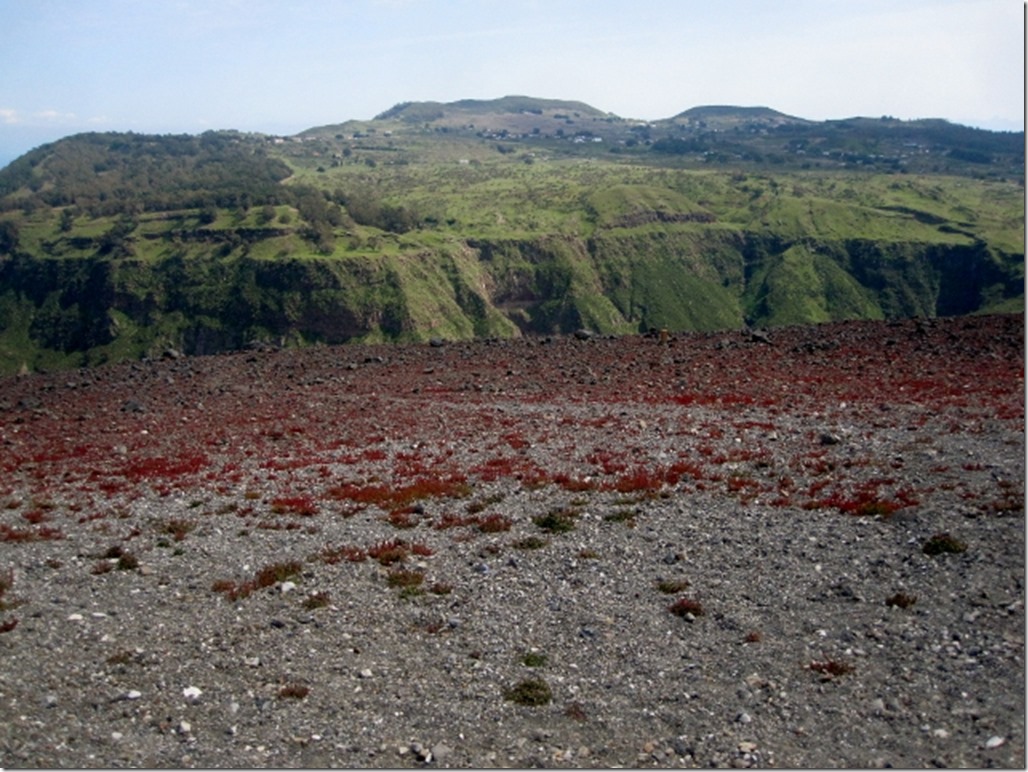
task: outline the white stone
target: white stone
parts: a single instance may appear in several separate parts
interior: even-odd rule
[[[296,589],[297,585],[291,581],[283,581],[280,586],[280,590],[282,594],[288,593]]]
[[[183,695],[187,700],[194,701],[199,698],[203,694],[202,690],[194,686],[189,686],[183,689]]]
[[[134,700],[139,699],[142,695],[140,691],[132,689],[128,691],[125,696],[127,700]]]
[[[986,741],[985,746],[986,749],[993,749],[997,748],[1001,746],[1005,743],[1005,738],[998,736],[992,736]]]

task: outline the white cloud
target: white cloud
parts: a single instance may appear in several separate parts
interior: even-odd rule
[[[13,125],[21,122],[21,118],[17,110],[8,108],[0,108],[0,123],[7,125]]]
[[[77,115],[72,112],[63,112],[53,109],[46,109],[34,113],[34,117],[41,121],[49,123],[60,123],[73,122],[77,120]]]

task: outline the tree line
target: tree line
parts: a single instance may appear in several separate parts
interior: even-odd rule
[[[257,222],[266,225],[276,218],[276,206],[295,206],[301,220],[299,232],[321,252],[333,252],[336,229],[357,224],[401,234],[424,224],[421,217],[409,207],[386,203],[371,189],[325,191],[308,185],[281,184],[293,171],[283,160],[267,156],[261,142],[234,132],[209,132],[199,135],[146,135],[130,133],[90,133],[77,135],[33,150],[0,172],[0,212],[21,210],[27,214],[41,208],[61,208],[58,226],[63,233],[71,230],[75,216],[120,218],[103,244],[106,253],[117,253],[117,245],[125,242],[140,213],[196,209],[201,226],[215,222],[220,210],[247,210],[258,207]],[[0,223],[0,252],[11,252],[19,242],[17,225],[8,218]]]

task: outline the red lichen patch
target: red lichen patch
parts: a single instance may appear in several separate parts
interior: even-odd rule
[[[279,699],[294,699],[301,700],[306,698],[310,692],[310,688],[304,684],[292,683],[281,687],[278,693]]]
[[[327,564],[333,565],[343,561],[352,562],[362,562],[368,558],[368,554],[366,550],[352,545],[343,545],[333,548],[327,547],[313,557]]]
[[[383,509],[393,511],[404,508],[417,501],[432,498],[462,498],[470,494],[471,489],[463,475],[455,475],[447,477],[422,477],[405,484],[391,485],[383,483],[360,484],[346,483],[329,488],[325,495],[336,500],[344,499],[363,504],[376,505]]]
[[[809,669],[822,675],[822,680],[830,680],[834,678],[854,672],[855,668],[852,664],[842,661],[829,659],[820,661],[813,661],[808,665]]]
[[[492,533],[505,532],[510,530],[513,524],[509,518],[495,513],[478,518],[477,529],[483,533]]]
[[[272,499],[271,504],[272,511],[276,514],[288,514],[307,517],[313,516],[317,514],[317,506],[311,497],[302,495],[298,496],[279,496]]]
[[[28,542],[47,541],[63,539],[65,534],[58,527],[42,526],[34,528],[20,528],[0,523],[0,542]]]
[[[458,515],[436,513],[479,488],[527,491],[551,485],[586,498],[703,495],[730,498],[736,503],[879,517],[946,499],[993,516],[1014,516],[1024,510],[1023,480],[984,456],[931,458],[932,441],[960,434],[977,440],[1024,431],[1024,316],[1019,314],[916,321],[835,323],[774,329],[767,344],[741,331],[683,334],[659,351],[636,335],[590,342],[515,340],[498,346],[470,342],[457,357],[426,346],[374,347],[366,352],[395,364],[341,370],[340,350],[332,347],[102,366],[73,377],[93,382],[89,387],[67,388],[67,374],[34,374],[0,381],[0,433],[3,437],[0,541],[11,545],[116,531],[162,496],[161,507],[178,507],[178,498],[232,500],[243,528],[280,532],[284,540],[310,525],[376,508],[397,527],[462,528],[456,539],[511,525],[509,520],[477,510]],[[910,437],[906,447],[877,456],[878,433]],[[431,368],[431,384],[411,381]],[[188,521],[180,511],[164,516]]]
[[[688,615],[695,617],[701,616],[705,614],[705,610],[702,604],[699,600],[689,597],[683,597],[668,606],[668,611],[677,616],[685,617]]]
[[[408,545],[401,540],[396,539],[377,543],[371,546],[367,550],[368,556],[377,561],[382,565],[387,566],[403,561],[409,556],[410,552]]]
[[[225,595],[228,600],[235,601],[247,597],[257,590],[273,586],[278,583],[298,575],[302,572],[302,564],[297,561],[284,561],[267,565],[257,570],[252,578],[238,582],[231,580],[216,580],[212,585],[212,591]]]
[[[206,456],[200,455],[189,455],[184,457],[174,458],[157,457],[151,458],[144,458],[133,461],[120,470],[121,475],[133,482],[148,480],[179,477],[185,475],[196,474],[207,466],[209,462]]]

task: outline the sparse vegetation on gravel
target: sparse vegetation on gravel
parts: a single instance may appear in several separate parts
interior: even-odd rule
[[[1024,767],[1024,316],[999,316],[856,323],[672,336],[562,337],[387,347],[321,347],[164,359],[0,380],[0,767],[713,767]]]

